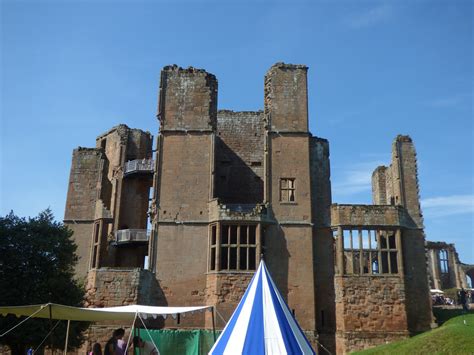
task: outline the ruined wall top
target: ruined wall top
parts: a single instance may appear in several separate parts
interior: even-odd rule
[[[198,69],[191,67],[184,69],[175,65],[165,66],[161,72],[159,97],[158,104],[158,118],[160,121],[160,128],[161,132],[172,131],[214,131],[216,127],[217,113],[217,97],[218,83],[216,77],[202,69]]]
[[[216,77],[212,74],[203,69],[197,68],[190,66],[187,68],[183,68],[175,64],[171,64],[173,65],[168,65],[164,67],[163,66],[162,72],[174,72],[192,74],[198,74],[200,73],[210,77],[217,81]]]
[[[308,69],[309,68],[305,65],[297,64],[291,64],[282,62],[278,62],[274,64],[273,64],[267,72],[267,75],[272,71],[276,69],[287,70],[297,70],[299,69],[307,71]]]
[[[335,226],[356,227],[402,227],[412,229],[417,227],[407,214],[405,209],[401,206],[380,205],[331,204],[331,224],[334,228]]]
[[[404,206],[415,223],[421,228],[423,228],[423,217],[421,212],[419,192],[417,160],[417,154],[411,137],[407,135],[397,135],[392,145],[392,162],[390,167],[392,178],[392,184],[393,188],[392,195],[395,199],[395,203]]]
[[[454,244],[450,243],[442,242],[437,242],[427,241],[426,244],[426,248],[429,249],[451,249],[455,250],[455,248]]]
[[[387,180],[388,168],[385,166],[378,166],[374,171],[371,178],[372,184],[372,200],[373,204],[378,205],[384,205],[389,204],[387,198]]]
[[[268,70],[265,76],[264,98],[265,114],[265,118],[270,130],[281,133],[288,132],[295,133],[308,132],[308,105],[307,82],[307,67],[303,65],[298,65],[281,63],[277,63]]]
[[[113,127],[104,133],[98,136],[97,135],[96,142],[97,146],[100,147],[100,141],[112,134],[116,133],[121,139],[126,140],[131,132],[133,136],[134,135],[145,135],[151,137],[152,136],[150,132],[128,127],[126,124],[120,124],[118,125]]]
[[[413,143],[412,138],[408,135],[402,135],[398,134],[394,141],[395,142],[406,142]]]

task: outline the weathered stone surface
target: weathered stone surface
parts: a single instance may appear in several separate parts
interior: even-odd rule
[[[402,226],[408,228],[416,227],[404,208],[400,206],[376,205],[347,205],[333,204],[331,208],[331,222],[333,226],[361,226],[374,228],[379,227]]]
[[[264,129],[263,112],[237,112],[226,110],[219,110],[217,116],[217,128],[215,161],[215,196],[225,203],[263,203],[264,153]]]

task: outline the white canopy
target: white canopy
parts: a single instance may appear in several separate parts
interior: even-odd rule
[[[430,289],[430,292],[433,293],[438,293],[442,294],[445,293],[441,290],[437,289]]]
[[[50,303],[40,305],[15,306],[9,307],[0,307],[0,315],[5,316],[8,314],[16,315],[17,317],[24,316],[31,316],[35,318],[50,318],[60,320],[85,321],[122,320],[128,320],[133,321],[137,314],[145,320],[149,316],[154,318],[161,316],[165,317],[169,315],[175,316],[178,314],[205,310],[213,306],[181,307],[160,307],[137,305],[132,305],[116,307],[100,308],[82,308]]]

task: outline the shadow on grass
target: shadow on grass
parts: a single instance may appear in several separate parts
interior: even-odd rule
[[[460,308],[447,308],[433,307],[433,313],[436,319],[436,322],[440,325],[441,325],[450,319],[454,317],[455,317],[463,315],[463,310]],[[474,310],[470,310],[467,314],[474,314]]]

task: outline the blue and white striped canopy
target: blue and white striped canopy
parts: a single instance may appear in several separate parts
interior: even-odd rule
[[[262,260],[242,299],[209,354],[311,354],[315,354],[310,345],[270,276],[265,264]]]

